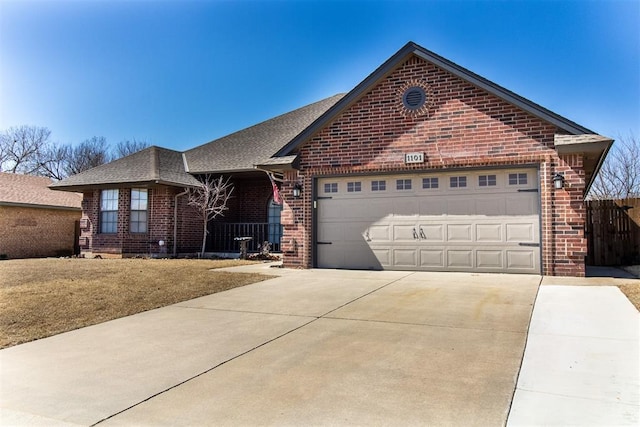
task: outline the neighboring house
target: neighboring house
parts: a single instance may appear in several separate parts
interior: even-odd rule
[[[196,184],[197,176],[208,174],[231,176],[236,188],[228,213],[211,227],[208,249],[215,252],[238,248],[233,237],[253,236],[255,245],[269,239],[282,254],[286,266],[297,267],[532,273],[551,275],[583,275],[586,251],[584,198],[613,140],[603,137],[410,42],[346,95],[337,95],[182,153],[155,147],[77,175],[51,186],[56,189],[83,192],[82,250],[87,252],[129,255],[167,251],[197,252],[201,238],[200,219],[186,204],[182,189]],[[282,206],[274,204],[266,169],[281,177]]]
[[[53,191],[48,187],[52,182],[49,178],[0,172],[0,254],[12,259],[54,256],[66,256],[74,254],[78,238],[76,227],[81,215],[82,194]]]

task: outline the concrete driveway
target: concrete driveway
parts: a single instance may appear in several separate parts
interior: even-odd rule
[[[40,340],[0,351],[2,424],[37,425],[212,425],[297,425],[340,424],[379,425],[400,424],[505,425],[522,359],[532,307],[541,278],[532,276],[318,270],[306,271],[265,269],[282,276],[267,281]]]

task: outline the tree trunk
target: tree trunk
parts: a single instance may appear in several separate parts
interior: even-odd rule
[[[203,223],[203,237],[200,258],[204,258],[205,250],[206,246],[207,230],[208,220],[205,215],[205,217]]]

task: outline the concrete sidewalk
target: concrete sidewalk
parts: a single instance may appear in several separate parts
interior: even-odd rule
[[[612,426],[640,424],[640,314],[616,286],[597,286],[602,280],[590,278],[578,279],[545,277],[537,298],[532,319],[524,358],[508,422],[509,426],[559,425],[589,425]],[[586,284],[587,286],[556,285],[556,283]],[[604,283],[615,282],[610,279],[604,279]]]

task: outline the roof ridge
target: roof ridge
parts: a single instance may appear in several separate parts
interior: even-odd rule
[[[159,170],[159,166],[158,151],[156,146],[151,146],[150,149],[150,157],[151,155],[150,164],[150,171],[152,179],[157,180],[159,179],[160,175]]]

